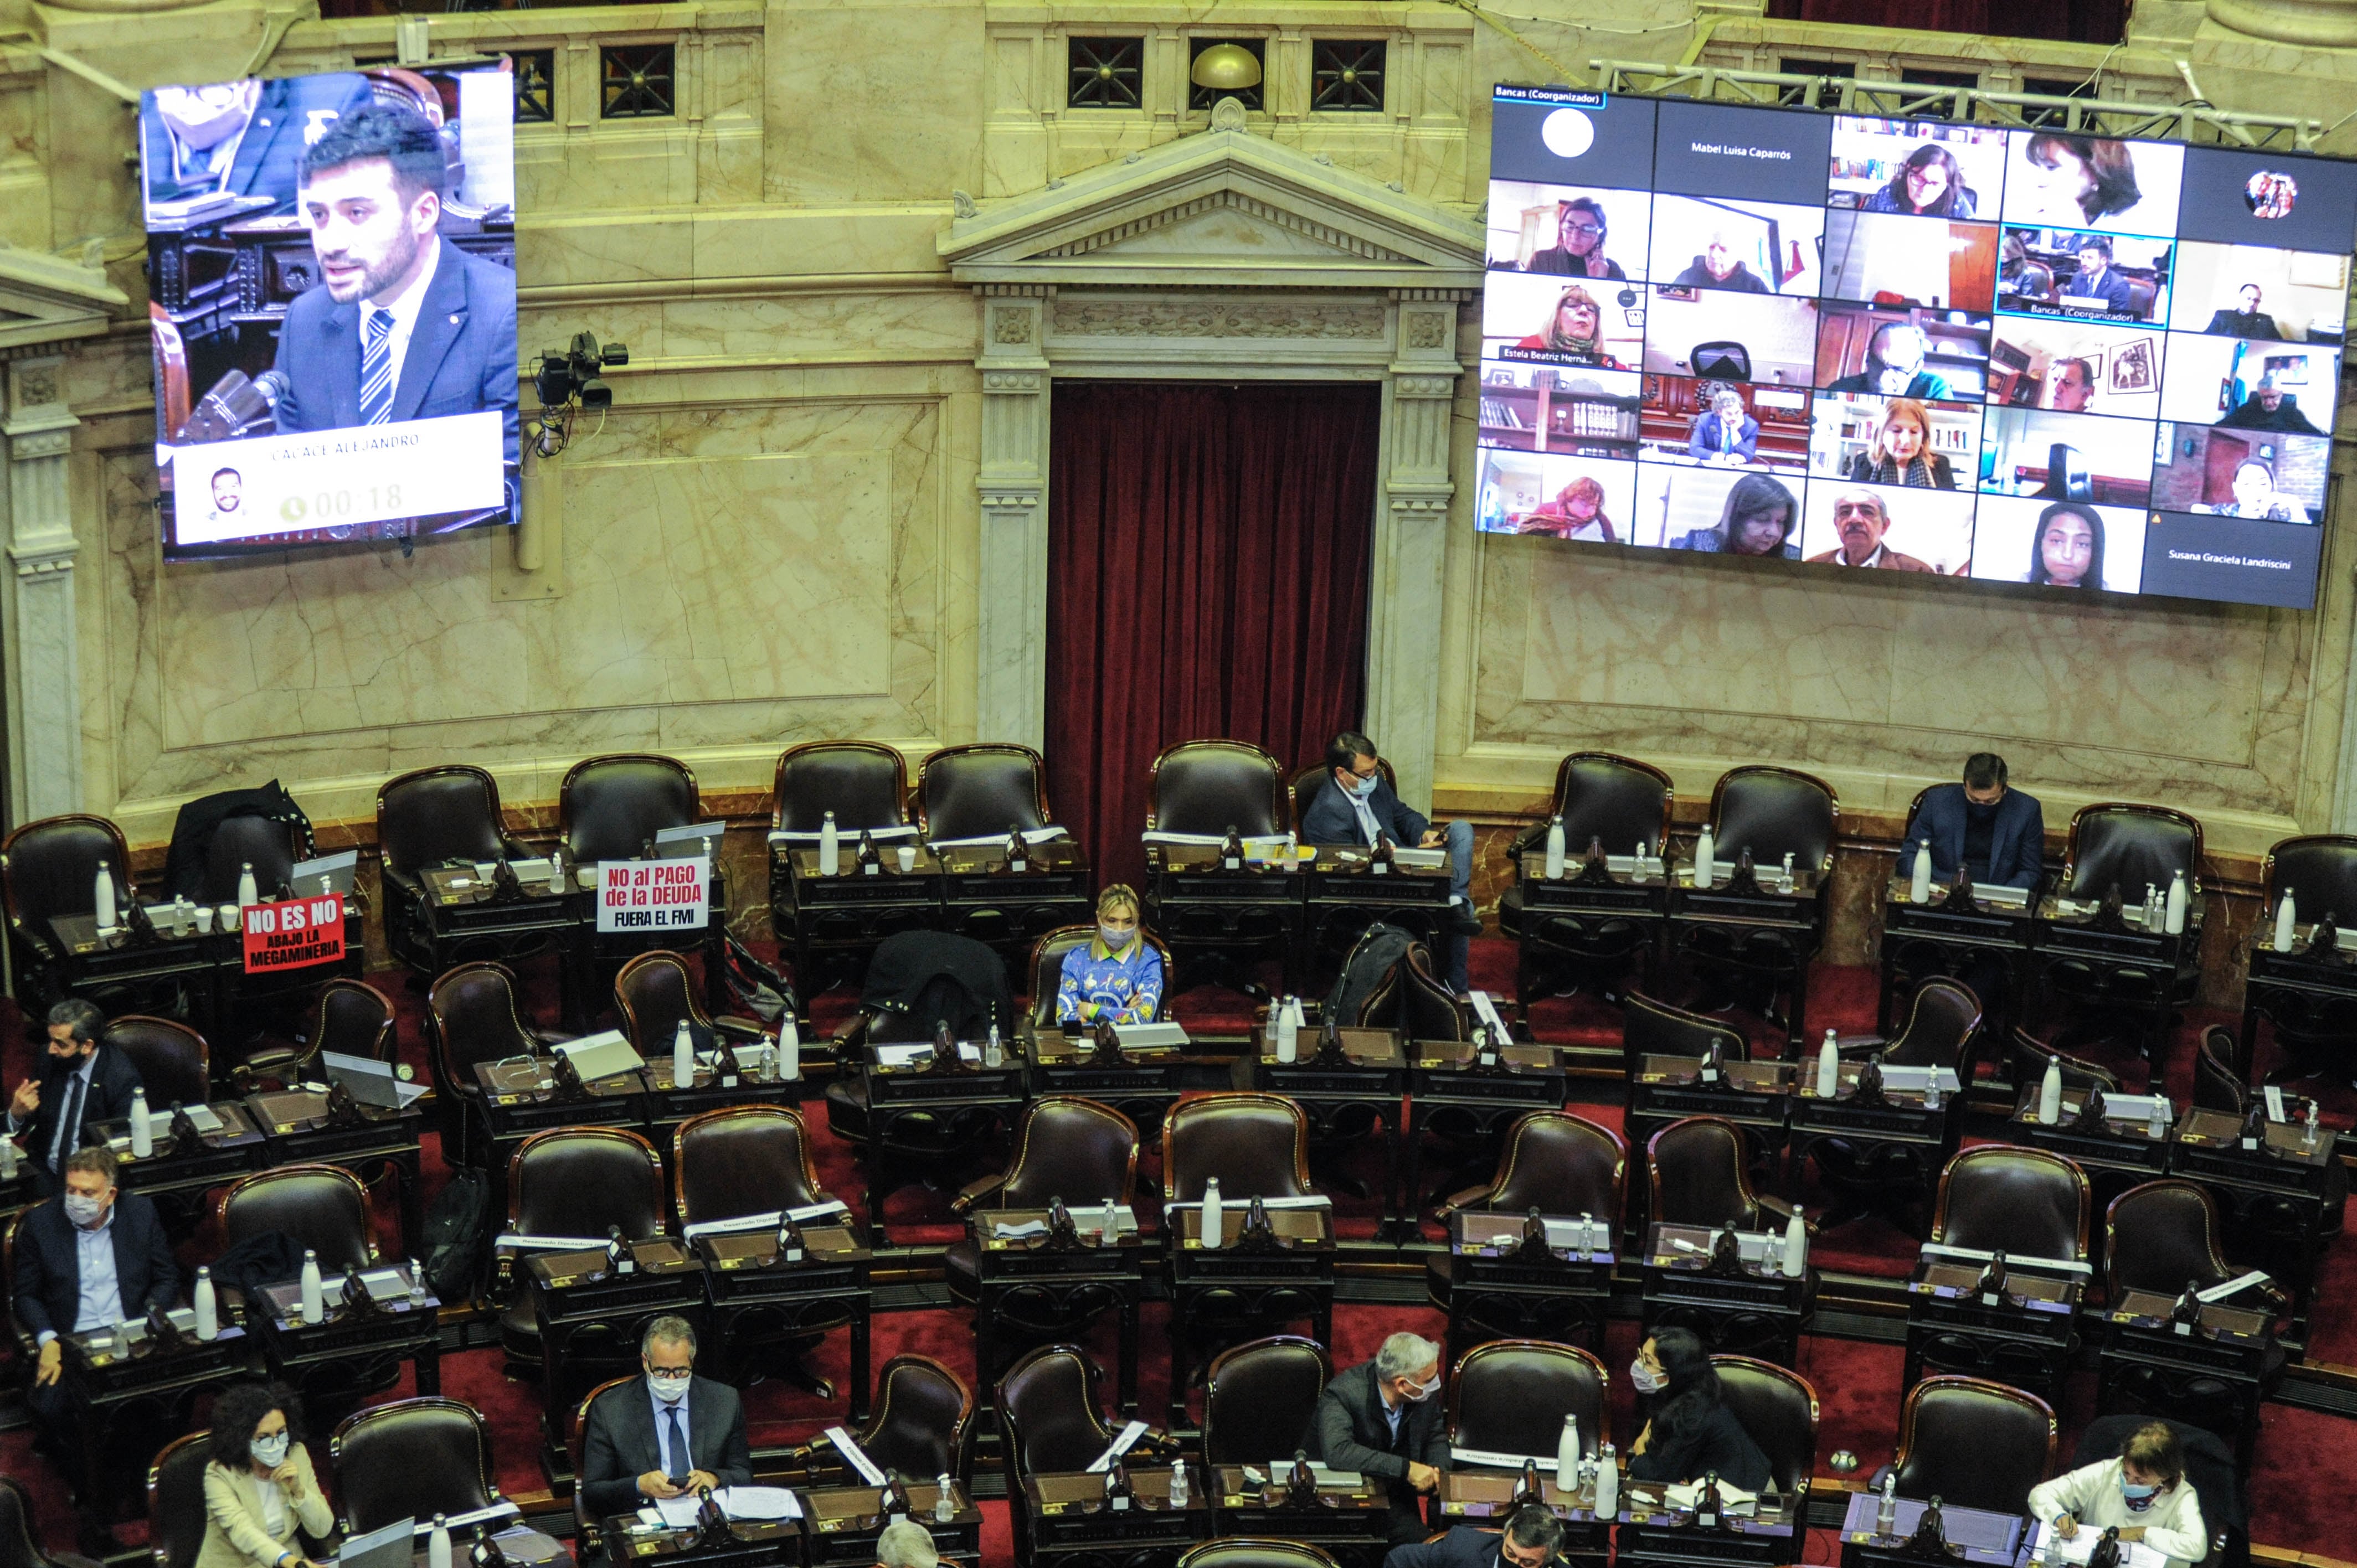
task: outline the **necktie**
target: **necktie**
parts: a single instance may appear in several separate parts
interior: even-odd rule
[[[396,320],[389,309],[380,307],[371,310],[366,320],[361,382],[361,414],[362,424],[384,424],[391,420],[393,389],[393,371],[389,340]]]
[[[49,1162],[53,1171],[61,1175],[63,1160],[78,1147],[84,1081],[78,1071],[69,1077],[65,1098],[61,1107]]]
[[[667,1428],[668,1466],[667,1473],[670,1479],[676,1483],[684,1481],[691,1468],[687,1442],[680,1422],[678,1406],[674,1403],[665,1406]]]

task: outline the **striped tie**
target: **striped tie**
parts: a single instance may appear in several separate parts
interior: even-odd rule
[[[393,367],[389,340],[396,320],[392,311],[380,307],[371,310],[366,320],[361,382],[361,413],[363,425],[390,422],[393,397]]]

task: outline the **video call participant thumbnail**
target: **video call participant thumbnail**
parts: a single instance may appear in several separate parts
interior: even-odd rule
[[[1667,476],[1665,511],[1667,521],[1666,546],[1671,549],[1755,557],[1770,557],[1798,561],[1802,552],[1794,541],[1800,526],[1800,506],[1792,488],[1767,474],[1742,474],[1727,483],[1716,521],[1705,527],[1677,528],[1681,515],[1707,505],[1707,494],[1717,476],[1684,470]]]
[[[1760,296],[1713,290],[1690,290],[1657,285],[1650,291],[1641,368],[1652,373],[1801,389],[1812,385],[1820,327],[1817,300]]]
[[[1629,369],[1609,352],[1605,342],[1603,307],[1587,288],[1576,283],[1562,289],[1540,329],[1520,339],[1513,347],[1527,352],[1541,353],[1567,362],[1616,371]]]
[[[1832,376],[1820,383],[1824,391],[1905,397],[1919,400],[1946,400],[1955,395],[1945,374],[1928,367],[1932,340],[1922,326],[1909,320],[1891,320],[1874,328],[1867,342],[1863,366],[1854,373]],[[1821,363],[1820,375],[1828,375],[1839,366]],[[1835,312],[1830,306],[1825,313],[1830,317]]]
[[[2140,509],[2095,505],[2085,501],[1983,495],[1976,511],[1970,575],[1975,579],[2071,589],[2085,588],[2117,593],[2137,593],[2142,571],[2147,513]]]
[[[2326,255],[2247,245],[2181,242],[2177,246],[2175,299],[2169,323],[2173,330],[2255,340],[2339,344],[2345,335],[2352,256],[2345,254]]]
[[[2279,382],[2276,374],[2263,372],[2253,390],[2252,395],[2215,423],[2221,427],[2265,430],[2309,435],[2327,435],[2303,414],[2296,401]]]
[[[1653,274],[1674,286],[1813,297],[1818,293],[1818,243],[1825,218],[1823,209],[1662,195],[1653,202],[1650,247]]]
[[[1831,135],[1828,206],[1873,213],[1963,220],[1995,218],[2004,172],[2006,134],[1993,127],[1860,116],[1837,116]]]
[[[1855,480],[1904,488],[1957,489],[1956,475],[1947,456],[1932,448],[1932,418],[1923,403],[1910,397],[1894,397],[1885,403],[1874,422],[1867,446],[1852,456],[1846,476]]]
[[[2169,360],[2159,402],[2159,417],[2184,422],[2308,435],[2328,434],[2333,421],[2341,358],[2331,346],[2273,342],[2179,333],[2169,336]]]
[[[2309,524],[2320,521],[2330,476],[2331,444],[2328,438],[2172,424],[2161,425],[2163,458],[2153,467],[2151,506],[2155,510]]]
[[[1825,298],[1870,304],[1899,299],[1932,308],[1986,312],[1990,308],[1996,281],[1998,232],[1994,225],[1951,220],[1921,220],[1866,211],[1832,210],[1826,215],[1823,292]]]
[[[1534,253],[1523,269],[1532,273],[1625,280],[1629,274],[1606,253],[1609,221],[1604,204],[1593,197],[1580,196],[1561,202],[1557,210],[1555,244]]]
[[[1844,487],[1835,493],[1830,505],[1831,532],[1840,541],[1835,548],[1807,558],[1811,564],[1928,573],[1933,570],[1930,564],[1888,546],[1884,542],[1891,525],[1889,504],[1881,492],[1861,487]]]
[[[1491,180],[1527,180],[1549,184],[1644,191],[1653,188],[1652,161],[1657,129],[1654,100],[1560,88],[1534,88],[1501,85],[1492,90],[1491,174]]]
[[[515,274],[458,249],[436,233],[447,167],[443,139],[422,116],[405,108],[379,103],[337,120],[305,154],[296,205],[309,231],[321,282],[291,303],[281,329],[274,367],[287,382],[274,413],[281,435],[498,410],[504,416],[506,460],[517,461],[517,386]]]
[[[2185,517],[2163,511],[2152,514],[2147,532],[2142,589],[2143,593],[2305,609],[2313,608],[2323,529],[2280,522],[2213,516]]]
[[[1816,564],[1945,575],[1963,573],[1972,553],[1974,495],[1821,479],[1809,484],[1805,497],[1802,546],[1803,560]]]
[[[2147,504],[2155,447],[2155,428],[2147,422],[2027,408],[2002,408],[1989,411],[1983,424],[1982,491],[2141,508]]]
[[[2181,206],[2177,233],[2190,240],[2243,246],[2277,248],[2345,257],[2357,246],[2357,167],[2347,162],[2281,152],[2190,146],[2184,150]]]
[[[1652,188],[1658,194],[1727,199],[1748,202],[1792,204],[1822,210],[1825,201],[1832,117],[1785,111],[1679,99],[1659,100]]]
[[[2010,132],[2003,210],[2006,221],[2167,237],[2177,233],[2179,195],[2185,148],[2178,144],[2121,140],[2044,131]]]

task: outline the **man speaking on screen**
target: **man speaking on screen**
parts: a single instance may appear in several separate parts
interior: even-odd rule
[[[447,168],[444,143],[435,127],[414,110],[378,103],[337,120],[305,154],[296,204],[310,234],[321,282],[290,304],[280,335],[274,368],[285,383],[274,409],[276,429],[285,435],[499,410],[503,415],[505,460],[517,461],[517,326],[513,274],[462,251],[437,234]]]

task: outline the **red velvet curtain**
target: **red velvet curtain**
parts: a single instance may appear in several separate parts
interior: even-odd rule
[[[2128,0],[1769,0],[1767,15],[1773,18],[1886,27],[1905,29],[2116,44],[2124,38],[2129,6]],[[2065,78],[2072,73],[2058,67],[2051,74]]]
[[[1090,852],[1102,882],[1140,882],[1149,765],[1164,747],[1189,738],[1231,738],[1264,746],[1289,771],[1320,755],[1331,734],[1361,722],[1367,604],[1380,424],[1380,388],[1368,384],[1072,383],[1054,387],[1050,468],[1046,741],[1052,810]]]

